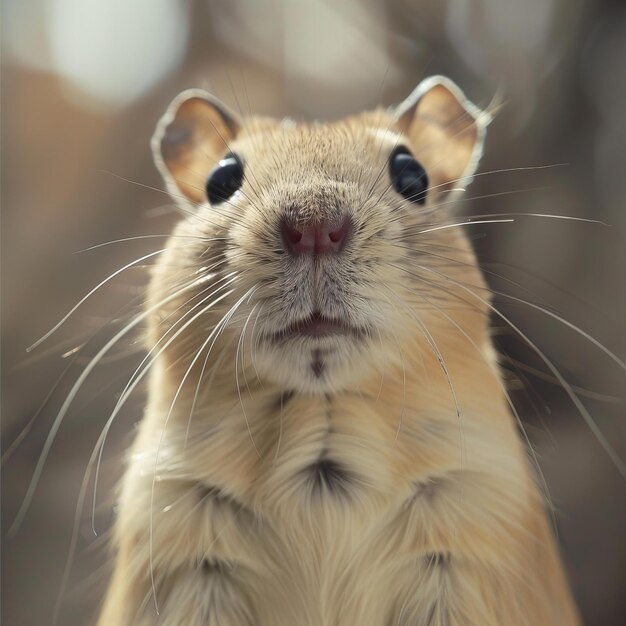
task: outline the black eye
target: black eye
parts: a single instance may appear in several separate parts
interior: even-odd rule
[[[208,201],[212,205],[217,205],[229,199],[241,186],[243,182],[243,164],[237,155],[233,153],[228,153],[211,171],[207,179],[206,186],[206,193]]]
[[[389,173],[392,184],[395,190],[399,193],[403,195],[406,199],[421,205],[425,204],[428,185],[428,177],[423,167],[411,154],[405,147],[399,146],[394,150],[389,159]]]

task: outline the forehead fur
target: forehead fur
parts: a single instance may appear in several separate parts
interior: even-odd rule
[[[384,144],[399,140],[399,135],[392,131],[393,119],[384,111],[375,111],[328,123],[319,122],[305,123],[295,123],[290,120],[281,121],[253,118],[244,121],[240,135],[231,144],[232,150],[239,146],[260,162],[254,165],[261,170],[277,170],[281,176],[287,171],[300,169],[300,175],[327,175],[340,179],[344,175],[352,173],[355,167],[363,164],[363,157],[378,156]]]

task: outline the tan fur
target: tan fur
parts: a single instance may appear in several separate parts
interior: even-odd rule
[[[198,202],[220,138],[245,159],[246,179],[241,193],[217,208],[184,204],[190,215],[179,224],[153,276],[148,306],[156,310],[149,324],[149,348],[163,347],[151,370],[148,405],[129,459],[120,499],[115,536],[118,560],[98,626],[295,626],[570,626],[578,623],[537,486],[511,411],[488,333],[489,296],[462,228],[433,229],[449,211],[449,190],[470,178],[478,159],[485,121],[448,80],[431,78],[396,112],[379,111],[331,124],[290,124],[257,119],[236,121],[213,101],[205,100],[210,125],[197,127],[202,96],[195,92],[177,101],[156,134],[157,159],[173,193]],[[351,213],[358,225],[347,259],[313,269],[282,258],[275,225],[287,205],[311,220],[340,208]],[[283,348],[263,342],[299,307],[308,314],[315,305],[373,328],[369,340],[330,339],[322,377],[311,376],[308,344],[295,340]],[[405,201],[389,186],[385,160],[398,141],[407,144],[429,173],[431,189],[425,208]],[[346,481],[331,488],[312,486],[307,470],[321,458],[332,459],[346,471]],[[181,115],[188,126],[188,99],[194,99],[190,142],[179,143]],[[240,300],[223,331],[210,336],[220,319]],[[311,292],[323,302],[308,303]]]

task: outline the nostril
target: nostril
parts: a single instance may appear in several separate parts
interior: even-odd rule
[[[328,233],[328,238],[335,246],[330,247],[336,248],[340,248],[345,242],[348,236],[352,223],[349,217],[346,217],[338,228],[336,228]]]
[[[292,224],[285,220],[281,224],[281,230],[283,239],[288,249],[292,251],[296,250],[301,242],[303,237],[303,232],[297,228]]]
[[[345,231],[344,233],[342,228],[328,234],[329,238],[333,243],[337,243],[341,242],[341,241],[345,235]]]
[[[289,238],[290,243],[294,244],[298,244],[301,240],[303,235],[303,233],[293,228],[289,228],[287,234],[288,240]]]

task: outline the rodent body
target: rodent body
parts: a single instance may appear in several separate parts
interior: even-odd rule
[[[198,204],[178,226],[154,273],[149,300],[149,347],[153,356],[148,404],[128,463],[116,523],[117,564],[98,626],[207,626],[406,626],[574,625],[578,623],[538,489],[510,408],[488,332],[489,296],[469,244],[459,228],[437,229],[451,190],[475,169],[484,130],[478,113],[447,80],[427,80],[398,111],[370,113],[332,124],[299,125],[252,118],[243,125],[211,100],[189,93],[176,102],[156,133],[157,158],[172,193]],[[429,174],[429,198],[419,206],[393,189],[387,177],[387,160],[400,143],[408,146]],[[240,190],[216,209],[203,202],[206,175],[228,150],[242,156],[246,177]],[[290,246],[281,237],[282,220],[290,218],[302,234],[310,223],[346,224],[345,242],[323,255]],[[342,326],[302,333],[302,319],[343,319]]]

